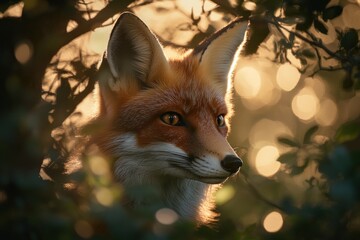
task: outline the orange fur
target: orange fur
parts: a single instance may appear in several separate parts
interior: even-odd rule
[[[101,99],[101,112],[98,120],[106,125],[98,135],[93,137],[92,142],[99,146],[101,151],[114,160],[115,177],[125,185],[141,184],[145,182],[159,185],[163,194],[163,203],[174,210],[184,218],[195,220],[200,224],[211,222],[216,215],[213,211],[213,193],[218,188],[218,184],[237,173],[242,163],[226,140],[229,127],[228,120],[232,114],[231,93],[232,86],[230,77],[233,66],[233,59],[238,47],[243,40],[247,24],[243,21],[236,20],[191,51],[176,59],[167,60],[156,38],[141,20],[129,13],[124,13],[115,26],[109,41],[108,52],[99,71],[99,80]],[[163,121],[162,116],[167,113],[176,113],[181,119],[181,125],[174,126]],[[224,115],[226,124],[220,126],[217,121]]]

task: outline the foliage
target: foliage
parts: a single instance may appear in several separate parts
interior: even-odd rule
[[[259,211],[265,212],[275,208],[286,216],[286,224],[280,232],[268,233],[263,229],[260,217],[251,225],[240,224],[241,213],[236,210],[242,202],[231,201],[217,207],[222,214],[216,226],[196,228],[193,223],[178,221],[171,225],[160,224],[154,217],[156,211],[163,207],[157,201],[157,190],[152,185],[134,189],[125,189],[112,179],[107,168],[103,173],[93,172],[92,159],[100,156],[92,155],[92,149],[84,150],[84,170],[64,177],[64,161],[68,158],[70,147],[79,147],[72,141],[77,132],[75,109],[94,88],[96,83],[96,62],[93,56],[79,50],[72,59],[62,62],[57,55],[60,49],[71,44],[74,39],[102,25],[119,12],[153,4],[157,1],[111,1],[101,10],[88,9],[86,1],[55,1],[47,0],[27,1],[9,0],[0,2],[0,11],[4,13],[15,4],[24,4],[21,16],[12,18],[2,13],[0,20],[0,78],[1,88],[0,151],[2,158],[0,162],[0,239],[230,239],[357,239],[360,235],[360,194],[360,167],[359,163],[360,129],[359,118],[340,126],[334,137],[319,139],[315,135],[322,130],[317,125],[304,132],[301,142],[297,138],[279,137],[278,141],[290,150],[278,158],[284,169],[280,176],[294,178],[311,173],[306,180],[307,187],[300,200],[294,199],[280,185],[278,180],[261,178],[248,167],[244,167],[241,181],[228,183],[240,193],[247,191],[251,193]],[[329,46],[321,40],[329,33],[328,21],[344,15],[342,2],[329,6],[330,1],[290,0],[278,1],[266,0],[238,1],[235,5],[227,1],[212,0],[217,6],[209,11],[203,8],[199,17],[192,12],[188,17],[191,23],[188,27],[197,31],[185,47],[192,47],[216,29],[211,23],[205,31],[199,27],[201,19],[209,17],[212,12],[220,13],[225,21],[232,16],[243,16],[251,20],[249,40],[242,55],[254,55],[270,35],[274,36],[272,49],[274,62],[295,64],[291,55],[300,61],[299,70],[308,77],[322,71],[343,70],[346,74],[338,91],[357,92],[360,86],[360,58],[359,29],[352,28],[336,29],[337,47]],[[144,194],[154,203],[145,209],[128,210],[122,206],[128,194]],[[23,60],[14,54],[19,47],[28,48],[30,58]],[[275,201],[264,194],[265,190],[274,194],[281,193]],[[75,28],[68,30],[69,21],[76,21]],[[47,71],[54,72],[54,79],[48,79]],[[43,86],[45,81],[50,82],[47,90]],[[177,45],[163,39],[164,44]],[[39,171],[43,163],[42,173],[40,178]],[[54,181],[43,178],[49,175]]]

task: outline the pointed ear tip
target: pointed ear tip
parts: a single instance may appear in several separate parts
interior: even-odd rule
[[[134,14],[134,13],[127,11],[126,11],[122,13],[121,14],[118,19],[117,22],[132,21],[137,20],[137,21],[141,19]]]

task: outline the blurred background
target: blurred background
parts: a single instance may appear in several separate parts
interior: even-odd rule
[[[263,0],[187,0],[89,1],[13,0],[0,3],[0,50],[2,114],[0,132],[2,161],[0,167],[0,239],[9,239],[149,239],[356,239],[360,237],[360,137],[360,46],[359,41],[360,19],[360,2],[356,0],[285,0],[281,1]],[[226,183],[216,194],[217,209],[220,214],[219,222],[212,227],[194,228],[192,223],[180,221],[175,211],[156,205],[146,210],[128,213],[119,204],[123,195],[123,187],[110,178],[108,162],[98,156],[89,154],[83,156],[86,171],[70,175],[78,185],[65,190],[64,164],[71,150],[79,147],[78,138],[89,130],[86,123],[98,113],[96,73],[98,63],[105,51],[111,30],[120,13],[125,10],[133,12],[142,19],[159,38],[169,58],[194,47],[203,39],[224,26],[239,15],[251,20],[250,28],[252,33],[234,72],[234,92],[235,114],[232,120],[229,141],[245,162],[240,174]],[[143,188],[138,190],[156,199],[156,190]]]

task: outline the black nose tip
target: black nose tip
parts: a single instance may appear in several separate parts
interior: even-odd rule
[[[221,162],[221,166],[227,171],[231,173],[236,173],[242,165],[243,163],[241,159],[233,155],[227,155]]]

